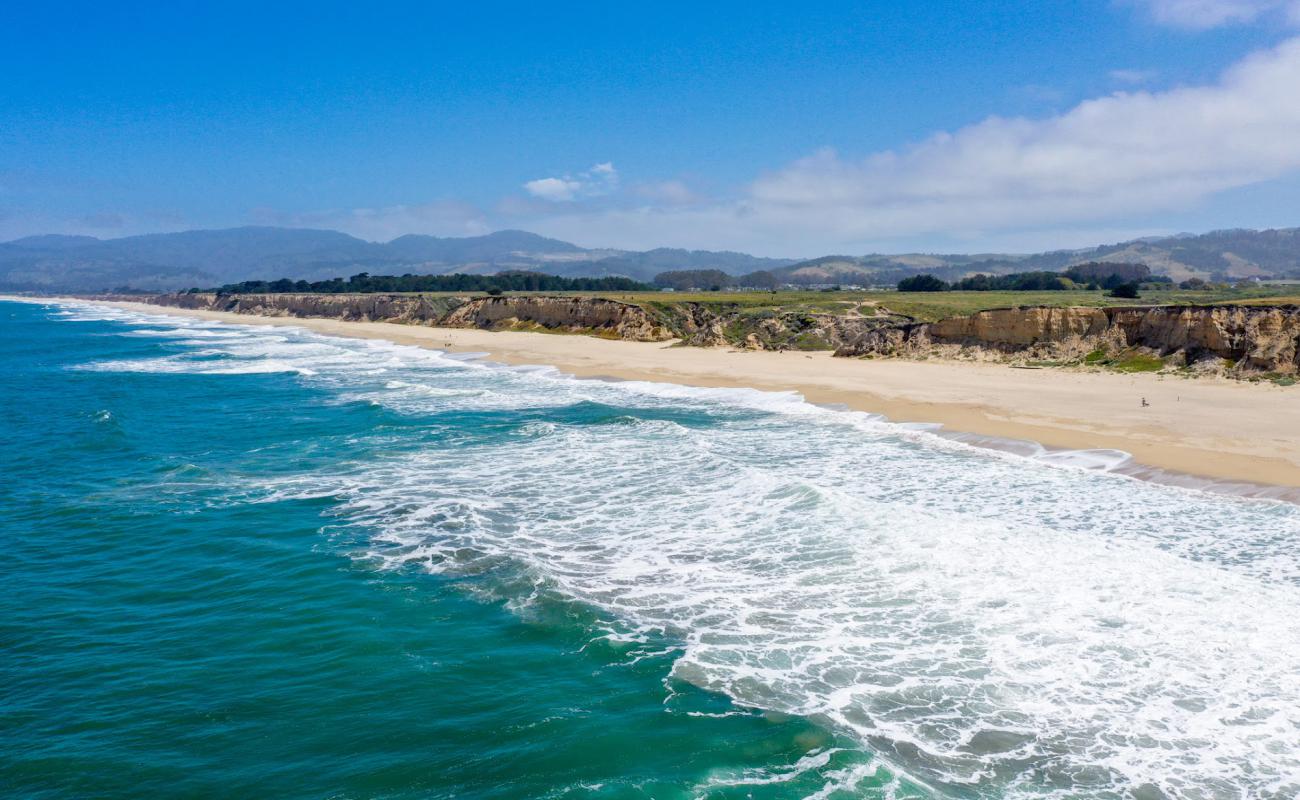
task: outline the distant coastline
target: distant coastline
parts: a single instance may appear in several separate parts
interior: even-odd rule
[[[548,365],[575,376],[798,392],[810,401],[881,414],[896,422],[937,423],[952,431],[1040,443],[1054,449],[1125,451],[1139,464],[1211,480],[1300,488],[1300,407],[1292,390],[1267,383],[1256,384],[1210,377],[1190,381],[1160,375],[1017,369],[1001,364],[943,361],[834,359],[829,352],[779,352],[673,347],[671,342],[617,341],[585,336],[565,336],[326,319],[271,317],[117,302],[117,306],[151,314],[174,314],[241,324],[291,325],[330,335],[378,339],[455,352],[481,352],[502,363]]]

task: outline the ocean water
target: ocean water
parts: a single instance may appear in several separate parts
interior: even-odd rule
[[[1107,459],[1034,459],[980,449],[866,415],[815,407],[792,395],[572,379],[543,368],[507,368],[459,355],[279,328],[233,325],[73,304],[0,303],[0,793],[7,797],[543,798],[1294,798],[1300,795],[1300,506],[1145,483],[1105,470]]]

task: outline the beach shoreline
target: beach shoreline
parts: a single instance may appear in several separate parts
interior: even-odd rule
[[[609,340],[589,336],[428,327],[381,322],[353,322],[319,318],[273,317],[177,308],[122,301],[94,301],[149,314],[184,316],[239,324],[288,325],[328,335],[373,339],[463,353],[486,353],[491,360],[512,365],[548,365],[575,377],[649,381],[698,386],[797,392],[810,402],[879,414],[894,422],[939,423],[945,430],[1001,439],[1026,440],[1054,449],[1079,450],[1105,449],[1127,451],[1136,463],[1171,473],[1221,481],[1293,488],[1300,486],[1300,392],[1275,385],[1209,377],[1190,379],[1152,374],[1124,374],[1051,368],[1026,370],[993,363],[832,358],[829,352],[755,351],[675,346],[671,343]]]

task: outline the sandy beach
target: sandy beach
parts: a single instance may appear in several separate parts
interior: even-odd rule
[[[221,312],[183,310],[138,303],[114,303],[121,307],[154,314],[175,314],[242,324],[291,325],[330,335],[371,338],[459,352],[483,352],[503,364],[548,364],[574,376],[659,381],[710,387],[739,387],[798,392],[811,402],[842,404],[854,409],[882,414],[897,422],[939,422],[949,430],[1032,441],[1056,448],[1124,450],[1143,464],[1190,475],[1300,488],[1300,388],[1221,379],[1046,369],[1021,369],[986,363],[837,359],[826,353],[744,351],[607,340],[586,336],[437,328],[305,318],[273,318]]]

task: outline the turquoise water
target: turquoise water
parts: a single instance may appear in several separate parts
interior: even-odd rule
[[[864,415],[814,408],[789,395],[589,381],[376,342],[333,339],[294,329],[228,325],[83,306],[0,303],[0,510],[0,645],[0,786],[13,797],[853,797],[1288,798],[1300,794],[1300,514],[1294,505],[1210,495],[975,449]]]

